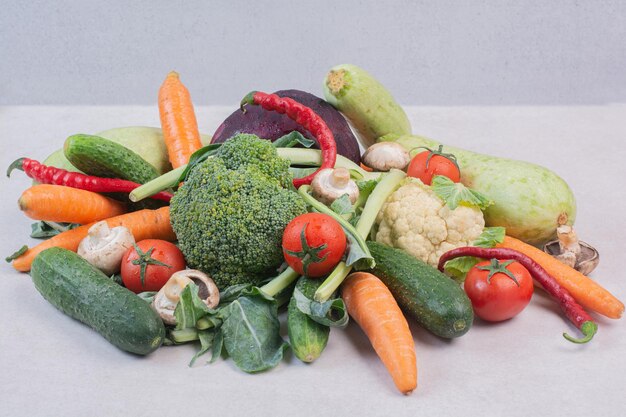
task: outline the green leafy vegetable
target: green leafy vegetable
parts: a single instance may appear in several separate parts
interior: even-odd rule
[[[199,298],[198,293],[199,289],[197,285],[193,283],[189,283],[181,292],[179,301],[174,312],[174,316],[176,320],[176,330],[180,330],[188,328],[195,328],[199,319],[213,316],[216,314],[216,310],[212,310]]]
[[[39,239],[47,239],[65,231],[70,230],[79,226],[79,224],[69,223],[60,223],[45,221],[39,221],[31,224],[31,233],[29,237]]]
[[[28,250],[28,246],[26,245],[24,245],[15,252],[9,256],[5,258],[5,261],[9,263],[16,259],[22,255]]]
[[[282,359],[284,350],[288,345],[279,334],[280,324],[278,320],[278,311],[276,303],[262,294],[258,289],[253,289],[250,293],[240,297],[222,309],[219,314],[224,321],[220,328],[223,336],[224,347],[229,355],[240,369],[246,372],[259,372],[276,366]]]
[[[299,131],[293,131],[277,139],[272,143],[274,147],[279,148],[288,148],[293,147],[299,144],[307,148],[312,147],[316,142],[303,136]]]
[[[345,218],[350,218],[354,213],[354,209],[351,202],[348,194],[344,194],[335,200],[330,206],[330,208],[332,211]]]
[[[471,206],[475,206],[483,210],[495,203],[482,194],[466,187],[461,183],[455,183],[447,177],[439,175],[433,177],[431,188],[435,193],[435,194],[445,201],[446,205],[452,210],[456,209],[460,205]]]
[[[466,256],[453,259],[445,264],[445,269],[446,273],[458,281],[464,281],[466,275],[469,270],[480,261],[478,258]],[[485,227],[479,237],[473,242],[473,246],[489,248],[494,247],[499,243],[503,242],[505,235],[505,227]]]
[[[309,298],[296,287],[293,292],[293,296],[296,302],[297,308],[316,322],[329,327],[344,327],[348,324],[349,318],[345,304],[342,298],[331,299],[322,303]]]

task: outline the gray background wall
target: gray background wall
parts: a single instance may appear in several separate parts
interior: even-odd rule
[[[320,83],[328,68],[345,61],[363,66],[385,83],[401,103],[426,105],[517,104],[591,104],[626,102],[626,1],[370,1],[348,0],[324,1],[215,1],[177,0],[133,2],[115,0],[81,1],[3,1],[0,16],[0,104],[150,104],[156,101],[157,89],[168,70],[178,70],[197,104],[232,104],[251,89],[272,90],[295,87],[320,94]]]

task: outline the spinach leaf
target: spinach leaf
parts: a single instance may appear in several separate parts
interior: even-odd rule
[[[229,355],[240,369],[249,373],[262,371],[276,366],[282,359],[284,350],[288,345],[282,338],[279,333],[280,324],[278,320],[277,304],[272,298],[265,296],[258,288],[254,288],[219,310],[219,315],[223,322],[220,329],[223,337],[224,347]]]
[[[211,349],[214,341],[215,335],[215,331],[213,328],[208,330],[198,331],[198,337],[201,344],[201,348],[192,358],[189,364],[190,367],[194,365],[195,361],[201,356],[203,355]]]
[[[180,330],[188,328],[195,328],[197,323],[200,318],[205,318],[211,321],[214,326],[219,323],[214,317],[217,313],[217,311],[211,309],[202,301],[198,295],[198,287],[195,283],[190,283],[181,291],[179,301],[174,312],[174,315],[176,319],[176,325],[175,330]]]
[[[293,297],[299,310],[308,316],[313,320],[320,324],[331,327],[344,327],[348,325],[349,318],[344,301],[340,298],[331,299],[323,303],[318,302],[308,297],[296,286],[293,293]]]
[[[277,139],[272,143],[274,147],[279,148],[290,148],[295,146],[299,144],[307,148],[312,147],[316,142],[303,136],[299,131],[293,131]]]
[[[39,221],[31,224],[31,233],[29,237],[39,239],[47,239],[54,236],[66,231],[80,226],[79,224],[69,223],[60,223],[45,221]]]

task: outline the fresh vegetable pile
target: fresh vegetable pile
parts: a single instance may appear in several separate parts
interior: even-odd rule
[[[71,134],[60,149],[41,162],[23,156],[8,167],[8,175],[19,169],[36,182],[19,196],[18,207],[34,222],[31,237],[44,240],[31,248],[24,246],[6,259],[19,271],[30,272],[35,288],[60,311],[90,326],[119,349],[144,356],[161,347],[195,342],[199,348],[191,363],[210,351],[210,363],[228,355],[243,372],[261,372],[279,364],[287,348],[302,362],[313,363],[324,353],[333,327],[347,327],[350,317],[363,329],[399,391],[407,395],[417,387],[417,365],[414,341],[407,320],[413,321],[440,338],[452,339],[468,334],[475,320],[506,321],[521,313],[531,301],[535,285],[548,293],[581,335],[562,334],[569,342],[588,343],[599,329],[593,314],[619,319],[625,305],[588,275],[598,263],[598,251],[578,239],[573,228],[577,207],[571,189],[557,174],[534,164],[473,153],[412,134],[408,117],[385,88],[364,70],[350,64],[332,68],[323,83],[325,100],[299,90],[284,90],[271,94],[255,91],[244,96],[240,107],[219,126],[211,143],[199,132],[191,96],[175,71],[168,74],[157,95],[161,129],[140,127],[117,128],[96,134]],[[286,321],[288,342],[280,331],[282,321]]]

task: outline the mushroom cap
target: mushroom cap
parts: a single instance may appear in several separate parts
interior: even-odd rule
[[[206,274],[198,270],[188,269],[175,272],[155,296],[152,303],[152,307],[166,324],[175,325],[176,321],[174,314],[176,307],[180,299],[180,294],[184,288],[192,282],[198,286],[198,295],[207,306],[212,309],[216,308],[219,303],[219,290],[212,279]]]
[[[316,199],[327,205],[328,205],[343,195],[347,193],[351,202],[353,205],[359,197],[359,190],[355,181],[350,178],[350,172],[345,168],[340,167],[338,168],[327,168],[319,171],[311,183],[311,192]]]
[[[599,263],[599,253],[595,248],[583,241],[579,241],[581,252],[576,258],[576,262],[574,268],[584,275],[588,275],[596,268]],[[544,244],[543,250],[550,255],[555,257],[561,254],[560,244],[559,240],[554,240]]]
[[[362,158],[365,165],[377,171],[385,172],[394,169],[404,170],[410,161],[410,156],[403,146],[394,142],[379,142],[369,147],[363,155]]]
[[[133,235],[128,228],[121,226],[110,228],[106,221],[99,221],[89,228],[87,236],[80,242],[77,250],[77,254],[99,269],[107,275],[113,274],[119,271],[123,256],[128,249],[132,247],[135,242]]]

